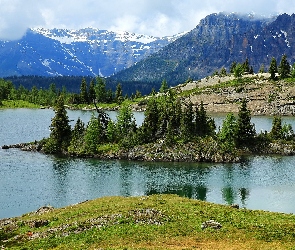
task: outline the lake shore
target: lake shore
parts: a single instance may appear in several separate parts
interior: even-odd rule
[[[104,160],[125,160],[134,161],[157,162],[199,162],[222,163],[232,163],[241,162],[243,156],[250,155],[272,155],[291,156],[295,155],[295,145],[279,141],[271,143],[261,151],[257,152],[252,152],[248,149],[227,151],[220,150],[220,144],[219,146],[215,140],[207,140],[201,141],[197,144],[193,142],[169,145],[166,145],[162,139],[156,143],[152,143],[138,146],[130,149],[110,150],[91,155],[74,155],[64,154],[63,156],[78,158],[94,158]],[[31,151],[43,153],[42,144],[38,141],[28,143],[22,143],[10,145],[3,145],[2,149],[16,148],[25,151]]]

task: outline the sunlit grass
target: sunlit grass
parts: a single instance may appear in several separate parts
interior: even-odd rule
[[[42,106],[35,104],[26,101],[20,100],[4,100],[0,102],[3,104],[1,105],[0,106],[1,109],[10,108],[39,108]]]
[[[295,245],[294,240],[295,234],[294,230],[295,222],[294,215],[242,209],[236,209],[229,206],[215,204],[179,197],[175,195],[155,195],[146,197],[107,197],[51,211],[40,215],[32,213],[15,219],[1,229],[0,239],[6,248],[13,249],[197,249],[292,249]],[[201,223],[208,220],[214,220],[222,224],[222,228],[218,230],[209,228],[202,230]],[[46,221],[47,225],[36,227],[32,226],[35,221]]]

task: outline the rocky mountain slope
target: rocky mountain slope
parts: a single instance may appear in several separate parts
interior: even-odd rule
[[[111,75],[130,66],[160,49],[178,38],[181,35],[177,35],[170,37],[154,37],[125,32],[114,32],[90,28],[78,30],[56,29],[47,30],[49,29],[35,28],[37,29],[29,29],[22,39],[15,41],[0,41],[0,77],[29,75],[48,76],[94,76],[98,75],[106,77]]]
[[[247,106],[251,111],[252,115],[270,115],[291,116],[295,115],[295,83],[293,78],[283,80],[271,81],[269,73],[252,74],[244,75],[242,78],[238,79],[231,75],[222,77],[218,76],[207,77],[200,80],[178,85],[173,88],[182,99],[184,103],[191,102],[195,106],[203,102],[208,113],[237,113],[239,110],[241,101],[245,98],[248,102]]]
[[[243,62],[248,58],[256,73],[263,63],[267,69],[273,56],[279,61],[283,54],[287,55],[289,61],[293,63],[295,59],[295,15],[291,15],[284,14],[274,18],[258,18],[252,15],[244,16],[236,14],[230,14],[220,13],[218,14],[212,14],[201,20],[198,26],[194,29],[156,53],[125,70],[120,72],[111,78],[124,82],[155,82],[159,83],[165,78],[171,86],[181,83],[189,78],[196,79],[201,79],[224,67],[229,70],[232,61]]]

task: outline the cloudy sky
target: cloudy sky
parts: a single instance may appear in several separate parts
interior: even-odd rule
[[[6,39],[10,40],[19,38],[23,35],[27,28],[33,27],[78,29],[80,28],[93,27],[101,29],[130,31],[131,32],[156,36],[163,36],[175,34],[193,29],[205,15],[217,12],[233,12],[250,13],[255,12],[256,14],[268,16],[280,13],[286,13],[290,14],[295,13],[295,4],[294,0],[0,0],[0,39]]]

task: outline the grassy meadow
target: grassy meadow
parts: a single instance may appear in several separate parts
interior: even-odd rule
[[[224,205],[220,205],[181,197],[174,195],[154,195],[139,197],[105,197],[58,209],[46,207],[20,217],[0,220],[0,246],[4,249],[295,249],[295,216],[291,214],[276,213],[244,209],[239,209]],[[223,225],[220,229],[209,228],[201,229],[202,222],[213,220]]]

